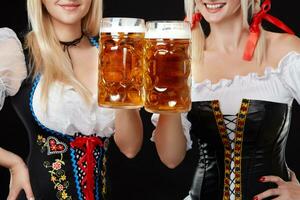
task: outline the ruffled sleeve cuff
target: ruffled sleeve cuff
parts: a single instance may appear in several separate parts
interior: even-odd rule
[[[291,94],[291,95],[300,105],[300,54],[296,52],[290,52],[281,62],[279,66],[281,70],[281,80],[285,86]]]
[[[110,108],[98,108],[97,115],[97,121],[100,121],[100,123],[97,123],[97,132],[101,133],[101,136],[110,137],[115,133],[115,110]]]

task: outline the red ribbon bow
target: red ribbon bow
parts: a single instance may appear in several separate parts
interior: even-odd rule
[[[266,0],[262,3],[261,8],[261,10],[254,16],[252,22],[250,26],[250,34],[245,48],[244,53],[243,59],[249,61],[252,59],[260,34],[260,30],[259,26],[261,23],[263,19],[264,19],[275,25],[283,30],[288,33],[293,34],[294,34],[294,32],[280,20],[266,13],[271,9],[271,0]]]
[[[83,156],[77,162],[79,167],[84,171],[86,175],[83,179],[81,183],[81,187],[82,186],[86,185],[86,188],[83,188],[83,192],[86,198],[86,200],[94,200],[94,187],[95,183],[94,178],[94,170],[96,163],[93,153],[96,147],[99,146],[103,146],[103,142],[98,137],[92,136],[94,137],[78,137],[73,141],[70,144],[72,148],[76,148],[80,149],[85,152]],[[86,167],[83,166],[84,162],[86,163]]]
[[[198,23],[202,20],[202,16],[201,13],[194,13],[192,16],[191,28],[192,30],[195,26],[197,22]],[[188,21],[187,17],[185,17],[184,21]]]

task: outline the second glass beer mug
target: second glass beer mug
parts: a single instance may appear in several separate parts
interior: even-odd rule
[[[190,86],[190,73],[191,69],[190,58],[190,46],[191,32],[189,23],[181,21],[155,21],[146,23],[145,43],[145,53],[144,57],[145,73],[145,110],[156,113],[169,112],[185,112],[189,111],[191,107]]]
[[[138,108],[143,106],[144,93],[143,92],[143,66],[142,64],[145,26],[144,19],[128,18],[103,18],[100,27],[100,42],[99,65],[98,94],[98,106],[121,108]]]

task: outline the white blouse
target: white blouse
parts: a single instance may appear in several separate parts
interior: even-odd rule
[[[267,101],[287,104],[290,106],[294,98],[300,104],[300,54],[293,51],[283,57],[276,68],[272,67],[266,67],[264,75],[260,76],[255,73],[251,73],[245,76],[236,76],[231,80],[225,79],[221,80],[217,83],[213,84],[208,80],[198,83],[192,82],[191,94],[192,102],[217,100],[219,101],[221,110],[224,115],[236,115],[240,108],[242,99],[262,100]],[[187,119],[187,115],[185,112],[182,116],[182,123],[185,136],[187,140],[187,150],[191,147],[192,142],[191,141],[189,132],[192,124]],[[156,125],[158,120],[159,115],[155,113],[152,117],[153,124]]]
[[[95,134],[101,137],[110,137],[114,132],[114,119],[115,117],[113,109],[97,107],[97,97],[94,95],[92,104],[88,105],[83,98],[71,86],[65,85],[59,82],[55,82],[50,86],[48,102],[46,103],[47,109],[44,108],[40,98],[41,96],[41,81],[43,81],[42,75],[32,98],[32,107],[33,113],[38,121],[45,127],[63,134],[73,135],[77,132],[87,135]],[[22,46],[15,33],[11,29],[5,28],[0,28],[0,110],[2,107],[6,96],[11,96],[16,94],[20,87],[21,83],[26,77],[27,73],[24,55],[22,50]]]
[[[2,108],[4,103],[5,97],[15,95],[19,89],[22,81],[26,78],[27,73],[24,55],[22,50],[22,46],[14,31],[8,28],[0,28],[0,111]]]
[[[104,108],[98,106],[97,101],[97,95],[93,96],[93,102],[90,104],[86,103],[84,99],[80,94],[76,92],[74,88],[68,85],[65,85],[57,81],[50,86],[48,97],[47,111],[41,100],[41,83],[43,79],[42,76],[36,88],[32,98],[32,106],[33,112],[39,122],[46,127],[63,134],[73,135],[78,132],[87,135],[95,134],[101,137],[110,137],[114,132],[114,122],[115,116],[114,109]]]
[[[293,51],[285,55],[280,61],[277,67],[266,67],[263,75],[260,76],[255,73],[251,73],[245,76],[235,76],[233,80],[223,79],[213,85],[209,80],[206,80],[201,83],[192,82],[192,89],[191,94],[193,102],[202,101],[219,100],[221,109],[224,115],[233,115],[237,114],[241,104],[242,99],[261,100],[286,104],[290,105],[295,98],[300,104],[300,54]]]

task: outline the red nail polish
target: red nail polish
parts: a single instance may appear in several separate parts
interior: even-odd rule
[[[254,199],[252,200],[258,200],[258,197],[256,196],[252,198]]]
[[[259,180],[260,182],[264,182],[265,181],[265,177],[261,177]]]

